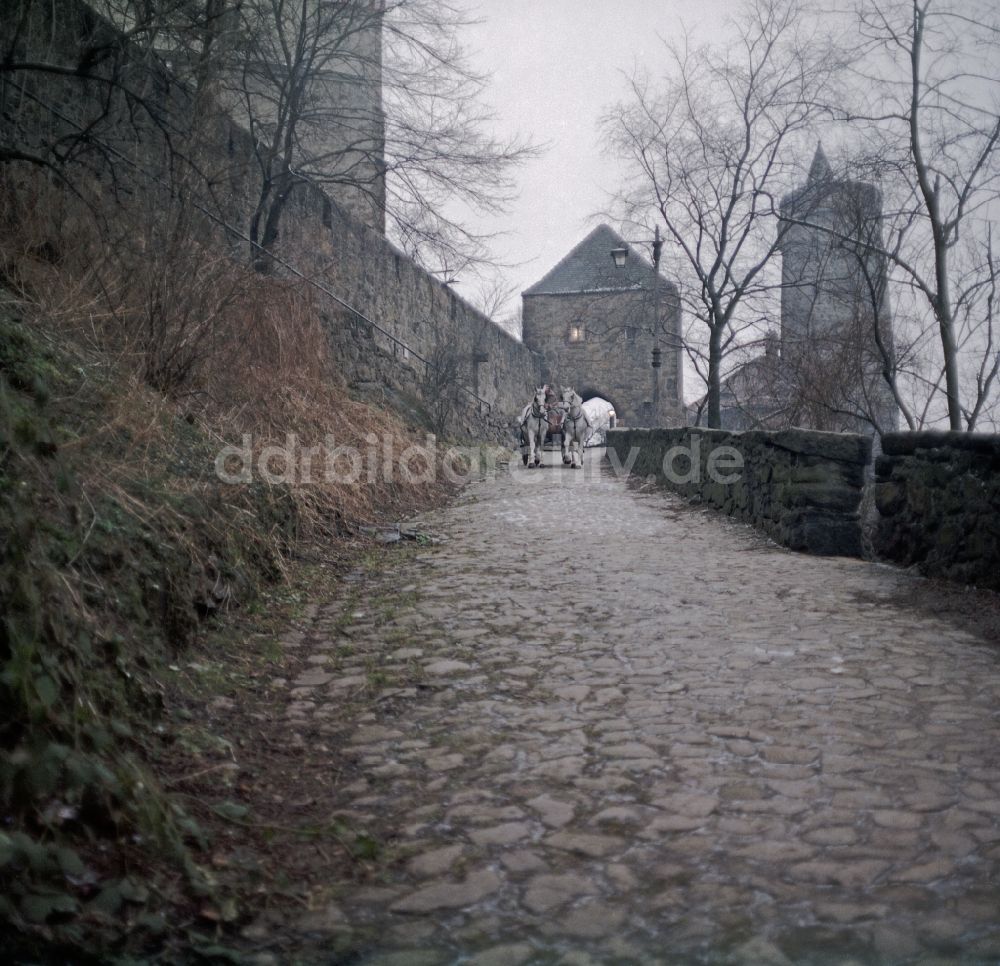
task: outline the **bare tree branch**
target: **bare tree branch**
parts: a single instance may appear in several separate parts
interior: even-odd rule
[[[792,185],[798,171],[793,162],[795,141],[823,117],[823,103],[836,77],[841,58],[827,37],[805,31],[804,4],[793,0],[754,0],[744,5],[735,24],[736,38],[730,45],[691,49],[687,40],[667,46],[671,74],[656,88],[644,77],[632,78],[629,99],[611,110],[602,122],[606,140],[631,168],[631,178],[617,200],[626,216],[643,224],[654,207],[677,253],[674,260],[687,310],[702,324],[707,351],[706,373],[708,426],[719,427],[724,357],[741,343],[744,331],[754,328],[779,285],[773,277],[773,263],[784,239],[775,199]]]

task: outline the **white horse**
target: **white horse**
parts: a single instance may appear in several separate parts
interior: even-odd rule
[[[522,410],[520,426],[522,461],[529,469],[539,466],[542,461],[543,448],[548,428],[548,415],[546,407],[546,398],[545,387],[537,387],[531,403]]]
[[[575,453],[579,453],[580,469],[583,465],[585,443],[594,430],[589,416],[583,408],[583,399],[570,387],[563,387],[561,394],[561,401],[566,410],[562,428],[562,455],[563,463],[576,470]],[[576,450],[572,449],[575,442]]]

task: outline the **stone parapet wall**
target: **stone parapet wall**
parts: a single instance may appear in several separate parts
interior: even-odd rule
[[[1000,436],[954,432],[909,432],[884,435],[881,455],[875,461],[875,502],[879,517],[874,536],[874,547],[879,556],[903,565],[916,565],[925,573],[1000,591]]]
[[[859,510],[872,441],[864,436],[799,430],[734,432],[687,427],[674,429],[618,429],[607,432],[607,443],[612,464],[640,475],[655,475],[658,480],[687,498],[713,506],[768,533],[777,542],[798,551],[821,555],[861,556],[862,549]]]

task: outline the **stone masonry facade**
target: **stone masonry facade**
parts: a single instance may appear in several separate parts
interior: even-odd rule
[[[460,399],[465,401],[454,430],[464,436],[485,432],[489,437],[509,441],[517,412],[530,400],[533,388],[542,381],[542,361],[532,350],[424,270],[379,233],[325,204],[318,191],[300,194],[278,250],[288,260],[303,267],[389,335],[374,329],[341,305],[321,295],[338,361],[352,384],[379,382],[420,395],[428,366],[453,358],[458,362]]]
[[[805,184],[783,197],[780,209],[781,297],[780,332],[767,332],[765,351],[738,368],[723,384],[722,428],[734,430],[797,427],[817,430],[871,434],[894,431],[899,417],[883,373],[893,352],[892,314],[888,292],[888,273],[883,251],[883,216],[881,192],[873,185],[835,175],[820,144],[815,152]]]
[[[586,399],[597,395],[612,403],[619,422],[634,426],[683,424],[681,353],[679,349],[680,307],[676,287],[657,273],[654,280],[653,266],[627,247],[625,241],[606,225],[598,226],[551,271],[523,294],[523,336],[525,344],[542,355],[544,381],[573,387]],[[616,269],[610,254],[614,248],[626,248],[628,255],[623,269]],[[654,369],[651,364],[654,346],[660,349],[662,367]],[[654,412],[654,380],[659,380],[659,411]]]
[[[631,292],[611,295],[541,295],[525,301],[524,338],[544,359],[544,381],[574,387],[585,399],[595,395],[609,400],[619,420],[632,426],[652,423],[652,386],[655,374],[650,364],[653,341],[648,333],[631,334],[628,323],[642,312],[644,298]],[[661,376],[661,398],[674,399],[676,395],[676,378]],[[581,341],[570,341],[568,318],[584,330]]]

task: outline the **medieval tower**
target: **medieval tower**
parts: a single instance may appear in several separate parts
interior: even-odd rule
[[[542,356],[546,381],[573,386],[586,399],[599,396],[611,403],[620,422],[633,426],[681,425],[685,421],[682,392],[682,357],[680,339],[680,304],[676,287],[662,276],[607,225],[597,226],[548,273],[523,293],[523,341]],[[620,268],[611,255],[616,250],[625,256]]]
[[[229,12],[230,35],[246,29],[254,39],[254,57],[225,78],[214,91],[226,113],[248,129],[262,154],[282,137],[297,142],[297,157],[310,159],[312,168],[322,172],[322,190],[346,215],[384,235],[385,230],[386,176],[385,152],[386,128],[383,104],[383,43],[385,0],[356,0],[328,6],[312,0],[297,0],[283,8],[284,19],[276,23],[270,10],[247,7],[242,14],[248,21],[245,26],[235,5]],[[174,57],[174,68],[183,71],[183,62]]]
[[[326,128],[318,151],[336,158],[332,163],[334,183],[326,190],[349,215],[381,233],[385,234],[386,174],[385,155],[386,129],[383,105],[383,23],[386,0],[357,0],[344,30],[346,36],[339,62],[334,62],[320,80],[322,98],[338,105],[338,116]]]
[[[787,415],[793,425],[825,430],[867,432],[888,431],[896,427],[896,410],[882,373],[891,363],[893,348],[886,264],[882,251],[882,200],[880,191],[872,184],[835,177],[821,144],[817,147],[805,185],[783,198],[781,208],[782,289],[780,346],[782,395],[786,395]]]

